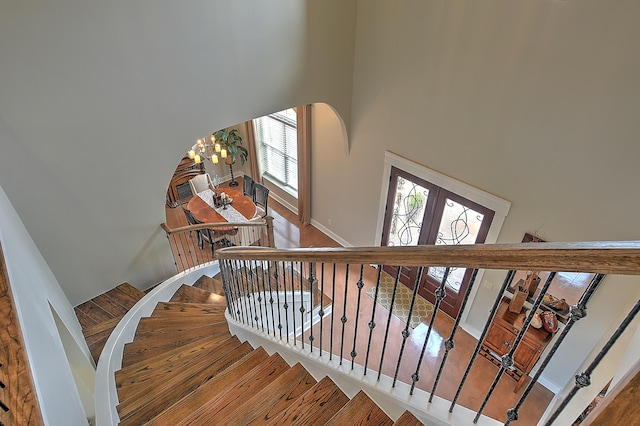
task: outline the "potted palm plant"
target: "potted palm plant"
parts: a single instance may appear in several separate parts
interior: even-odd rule
[[[226,150],[227,157],[224,162],[230,166],[231,179],[230,186],[238,186],[238,182],[235,181],[233,171],[233,165],[238,158],[243,166],[246,161],[248,156],[248,151],[242,144],[242,138],[238,133],[237,129],[222,129],[213,133],[216,142],[220,144],[221,148]]]

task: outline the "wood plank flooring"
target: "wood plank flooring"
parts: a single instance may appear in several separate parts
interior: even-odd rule
[[[108,291],[90,300],[79,305],[75,309],[76,315],[81,325],[84,337],[88,345],[95,363],[97,363],[100,354],[109,336],[120,320],[135,304],[139,300],[146,294],[127,283],[123,283]]]

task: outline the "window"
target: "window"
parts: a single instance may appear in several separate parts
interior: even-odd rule
[[[255,132],[258,142],[260,163],[263,174],[285,188],[293,191],[297,197],[298,186],[297,157],[297,133],[296,110],[292,108],[268,115],[254,120]]]

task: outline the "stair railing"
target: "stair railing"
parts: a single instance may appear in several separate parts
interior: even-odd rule
[[[514,356],[556,272],[583,272],[596,274],[578,303],[571,307],[568,321],[556,337],[516,405],[506,413],[506,426],[517,420],[520,409],[537,381],[575,323],[586,315],[588,301],[601,283],[603,274],[640,275],[640,241],[627,242],[558,243],[440,246],[285,249],[255,248],[226,248],[218,252],[225,290],[232,319],[260,332],[268,334],[283,344],[301,346],[339,360],[339,364],[364,365],[365,375],[367,370],[393,377],[393,384],[400,380],[411,385],[411,395],[417,384],[423,381],[421,365],[427,346],[432,350],[429,340],[436,316],[444,314],[437,309],[448,291],[443,283],[436,292],[435,310],[431,316],[417,364],[407,368],[407,360],[403,359],[412,330],[408,325],[417,295],[418,285],[414,284],[412,298],[402,331],[394,335],[391,330],[393,303],[386,316],[376,303],[384,266],[391,266],[397,271],[406,266],[419,268],[417,283],[429,267],[444,268],[444,284],[451,268],[469,268],[473,270],[472,280],[463,296],[463,304],[447,339],[439,343],[444,355],[433,377],[433,384],[429,390],[429,404],[435,395],[449,354],[455,348],[455,335],[467,302],[479,269],[509,271],[487,316],[484,327],[450,404],[449,413],[453,412],[489,328],[515,270],[551,272],[532,304],[522,326],[508,353],[500,357],[500,366],[479,407],[471,407],[476,413],[475,424],[495,392],[498,381],[513,365]],[[549,417],[546,424],[552,424],[578,390],[590,384],[590,375],[636,315],[640,307],[637,302],[586,371],[577,375],[575,388]],[[373,288],[373,302],[363,308],[364,287]],[[319,299],[327,297],[334,302],[330,312]],[[394,283],[393,298],[399,285],[399,272],[392,276]],[[302,332],[297,331],[301,324],[307,325]],[[338,283],[343,286],[342,292],[336,290]],[[373,346],[374,341],[384,343]]]
[[[254,221],[234,223],[227,222],[221,223],[205,223],[174,228],[170,228],[162,222],[161,227],[165,231],[173,256],[175,265],[178,272],[185,271],[216,259],[217,251],[222,247],[249,246],[274,247],[273,218],[268,216],[261,221]]]

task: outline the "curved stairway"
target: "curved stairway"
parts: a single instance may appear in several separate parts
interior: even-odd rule
[[[290,367],[277,353],[270,356],[261,348],[255,349],[230,335],[224,313],[226,306],[220,281],[204,276],[192,287],[183,285],[168,302],[160,302],[150,317],[141,319],[133,341],[125,345],[122,367],[115,375],[119,404],[117,408],[122,425],[239,425],[254,424],[277,425],[290,424],[303,425],[422,425],[411,413],[405,412],[395,423],[362,391],[350,400],[327,376],[317,381],[299,364]]]

